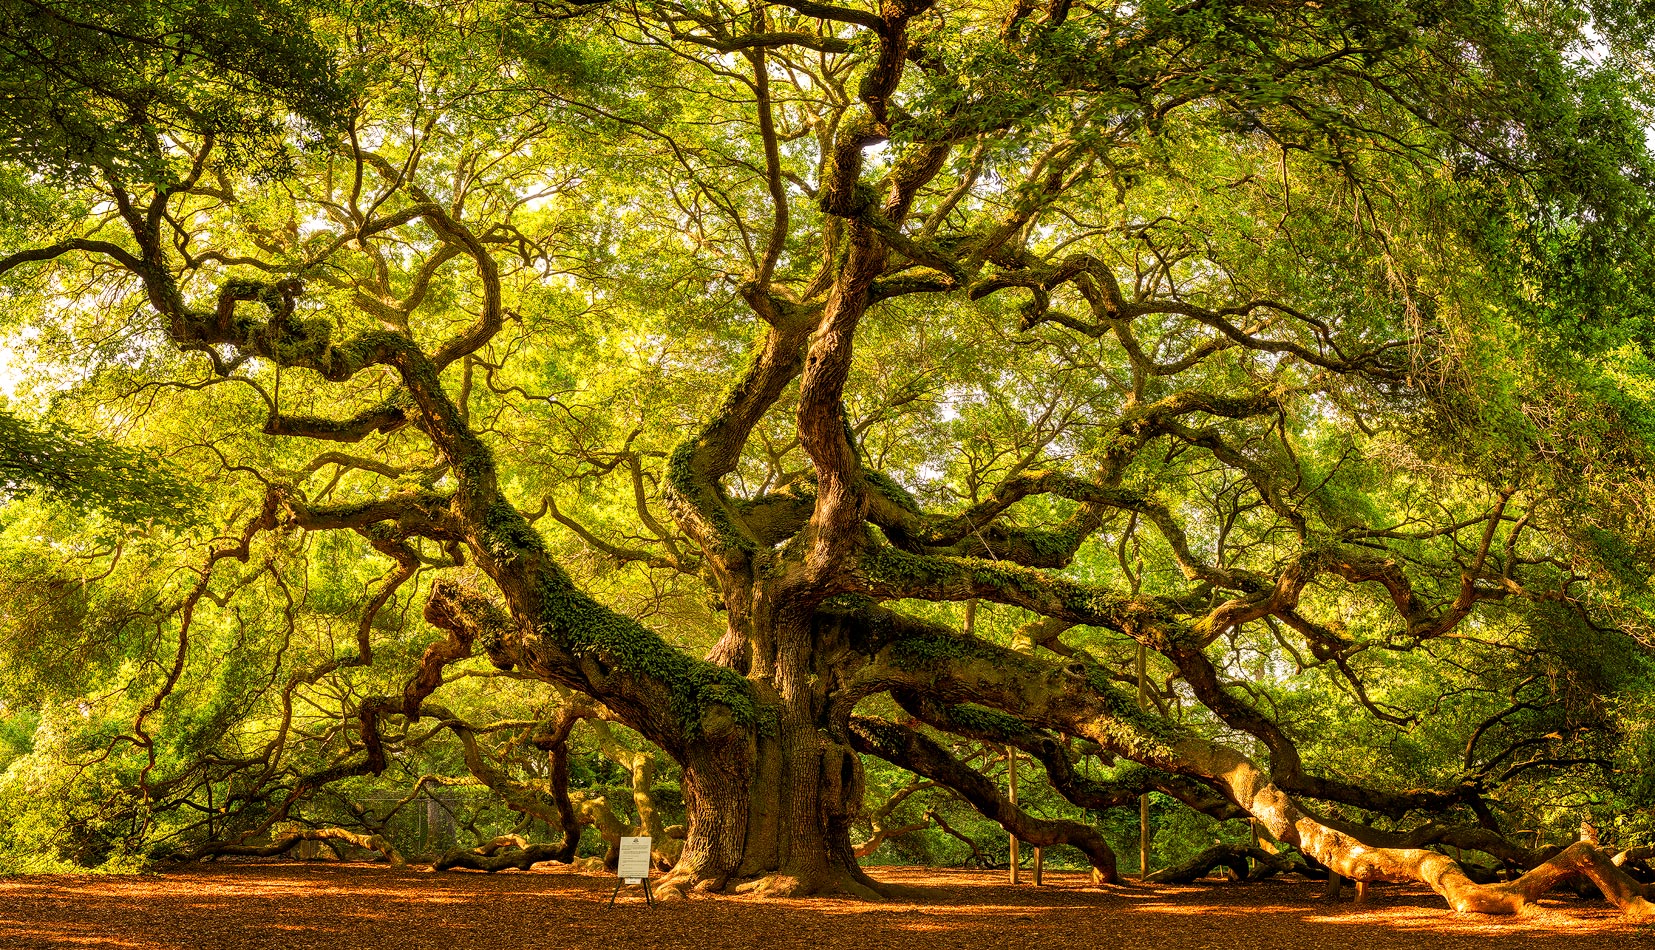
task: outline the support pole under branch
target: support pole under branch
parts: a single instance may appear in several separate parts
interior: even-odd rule
[[[1150,869],[1149,794],[1140,795],[1139,804],[1139,838],[1140,880],[1147,879]],[[1147,652],[1145,645],[1139,643],[1137,654],[1138,703],[1141,709],[1147,707],[1147,683],[1146,674]]]
[[[1008,770],[1008,801],[1014,808],[1017,802],[1017,750],[1009,745],[1006,750],[1006,758]],[[1009,838],[1009,858],[1008,881],[1014,885],[1019,883],[1019,841],[1014,833]]]

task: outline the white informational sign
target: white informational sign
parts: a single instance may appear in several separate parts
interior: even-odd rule
[[[651,838],[647,836],[621,838],[617,871],[617,875],[628,884],[637,884],[647,879],[651,866]]]

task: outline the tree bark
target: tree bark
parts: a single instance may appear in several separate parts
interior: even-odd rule
[[[1207,875],[1219,867],[1227,868],[1239,879],[1260,880],[1271,875],[1304,869],[1305,865],[1284,855],[1271,853],[1256,846],[1221,844],[1209,848],[1180,864],[1153,872],[1145,878],[1149,883],[1166,884],[1187,884]],[[1249,870],[1248,859],[1255,861],[1255,867]]]
[[[1113,753],[1156,768],[1188,775],[1211,785],[1259,822],[1274,839],[1295,847],[1308,858],[1353,881],[1418,881],[1431,887],[1457,911],[1513,915],[1553,887],[1584,876],[1626,915],[1636,918],[1655,916],[1655,905],[1646,898],[1643,886],[1617,867],[1610,855],[1588,841],[1573,844],[1511,883],[1479,885],[1451,857],[1421,848],[1375,848],[1316,819],[1251,759],[1234,750],[1201,737],[1142,709],[1105,679],[1094,677],[1085,663],[1057,667],[982,641],[965,642],[951,630],[886,614],[878,619],[884,626],[868,635],[883,638],[884,646],[861,674],[867,691],[921,687],[956,702],[973,702],[1016,713],[1027,721],[1088,738]]]
[[[504,836],[473,849],[458,848],[448,851],[433,864],[433,870],[441,871],[457,868],[494,872],[509,869],[528,870],[536,864],[549,861],[568,862],[570,856],[564,853],[563,844],[531,844],[517,836]]]
[[[827,658],[842,647],[842,633],[834,625],[813,623],[809,611],[781,613],[771,606],[788,598],[761,585],[746,609],[732,612],[732,623],[741,622],[749,679],[762,703],[758,727],[745,737],[732,734],[692,741],[682,762],[688,829],[682,858],[664,884],[665,888],[726,888],[777,895],[844,893],[867,897],[879,896],[883,888],[860,870],[850,832],[861,807],[863,780],[862,762],[850,742],[848,707],[835,700],[836,677]]]
[[[387,839],[379,835],[366,835],[339,828],[323,828],[282,834],[269,845],[253,845],[237,844],[216,846],[206,850],[205,854],[242,856],[271,857],[284,854],[305,841],[340,841],[367,850],[380,852],[394,866],[400,866],[406,863],[404,858]]]

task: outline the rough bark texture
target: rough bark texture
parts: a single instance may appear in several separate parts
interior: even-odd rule
[[[494,872],[510,869],[528,870],[538,863],[551,861],[567,863],[571,858],[562,845],[532,844],[517,836],[498,838],[474,849],[455,848],[442,855],[433,865],[433,869],[439,871],[457,868]]]

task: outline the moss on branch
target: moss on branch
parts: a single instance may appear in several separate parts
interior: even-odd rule
[[[677,500],[690,511],[686,513],[699,518],[711,531],[712,539],[703,538],[703,543],[710,541],[718,548],[752,554],[758,550],[757,544],[728,513],[725,502],[710,480],[703,478],[696,470],[696,462],[704,440],[700,437],[682,441],[668,457],[667,480],[670,491],[669,500]]]
[[[1087,737],[1118,755],[1168,770],[1177,768],[1174,747],[1185,735],[1182,727],[1138,706],[1135,699],[1117,687],[1099,665],[1079,663],[1057,666],[938,625],[900,616],[886,623],[893,633],[864,675],[869,683],[895,690],[907,690],[952,704],[967,704],[965,716],[976,716],[984,732],[1014,734],[1035,725]]]
[[[761,727],[761,714],[750,684],[736,671],[688,656],[636,621],[610,610],[571,586],[542,595],[535,625],[537,632],[566,648],[573,656],[597,662],[605,675],[621,675],[656,684],[667,692],[669,712],[686,740],[720,729],[722,716],[727,715],[732,725],[745,728]]]

